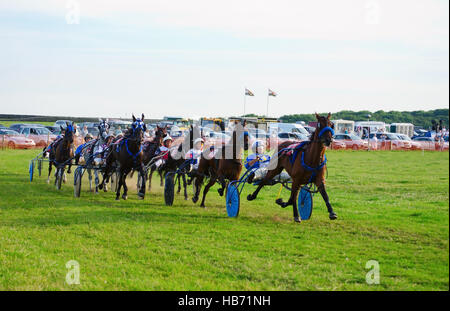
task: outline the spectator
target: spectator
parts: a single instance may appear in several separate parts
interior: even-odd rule
[[[115,132],[114,134],[117,136],[118,135],[123,134],[122,129],[121,131],[121,126],[118,126],[118,127]]]

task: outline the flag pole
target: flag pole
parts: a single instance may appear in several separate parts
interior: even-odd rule
[[[245,87],[244,94],[244,114],[245,116],[246,104],[246,89]]]
[[[267,104],[266,113],[266,117],[269,117],[268,111],[269,107],[269,96],[270,98],[269,93],[268,91],[267,98]]]

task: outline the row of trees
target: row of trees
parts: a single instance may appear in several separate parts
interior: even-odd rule
[[[346,110],[335,113],[333,113],[332,119],[340,119],[358,121],[363,121],[367,120],[367,115],[370,114],[371,116],[370,120],[388,123],[410,123],[427,129],[431,127],[434,120],[439,124],[439,119],[443,121],[444,126],[448,127],[449,121],[449,109],[434,109],[436,110],[424,111],[423,110],[417,111],[386,111],[380,110],[375,112],[371,112],[366,110],[360,111],[350,111]],[[280,117],[280,121],[287,123],[294,123],[298,121],[304,121],[307,123],[315,120],[314,114],[293,114],[291,115],[284,115]],[[326,112],[321,114],[326,115]]]

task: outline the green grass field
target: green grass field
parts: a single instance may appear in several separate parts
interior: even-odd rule
[[[330,222],[323,199],[318,194],[314,198],[314,211],[311,219],[296,225],[292,220],[292,208],[281,209],[274,203],[279,187],[264,188],[255,202],[242,201],[239,219],[231,219],[226,216],[224,200],[213,188],[207,198],[207,209],[202,209],[178,195],[173,207],[165,207],[158,179],[153,180],[154,187],[143,202],[137,199],[134,181],[130,181],[129,200],[116,202],[112,193],[89,194],[85,183],[81,198],[73,198],[73,175],[69,176],[68,182],[60,192],[42,176],[30,183],[28,179],[28,161],[36,154],[36,150],[22,151],[0,150],[0,290],[449,290],[449,152],[378,152],[328,151],[328,193],[339,219]],[[75,259],[80,265],[80,285],[66,285],[66,263]],[[366,284],[366,263],[370,260],[378,260],[380,270],[380,285]],[[248,185],[242,198],[254,188]],[[282,196],[287,199],[288,192],[283,191]]]

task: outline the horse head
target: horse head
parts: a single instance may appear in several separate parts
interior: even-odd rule
[[[140,119],[135,117],[136,116],[132,115],[133,122],[131,126],[131,135],[137,140],[138,140],[142,141],[144,137],[144,134],[147,129],[146,125],[144,122],[144,115],[143,113]]]
[[[156,142],[161,146],[163,142],[164,137],[167,136],[167,125],[163,127],[157,125],[157,127],[155,131],[155,135],[154,142]]]
[[[64,140],[70,144],[72,144],[74,140],[74,135],[76,128],[73,121],[72,123],[66,122],[66,126],[65,130],[61,125],[61,131],[64,132]]]
[[[317,120],[317,125],[316,129],[314,133],[313,140],[317,140],[326,146],[330,146],[333,139],[334,131],[333,129],[334,125],[330,120],[331,114],[330,112],[327,116],[328,117],[321,116],[316,113],[315,115]]]
[[[104,140],[105,140],[109,132],[110,128],[110,126],[108,122],[110,120],[106,119],[106,120],[99,119],[100,123],[98,126],[99,134],[100,137]]]

